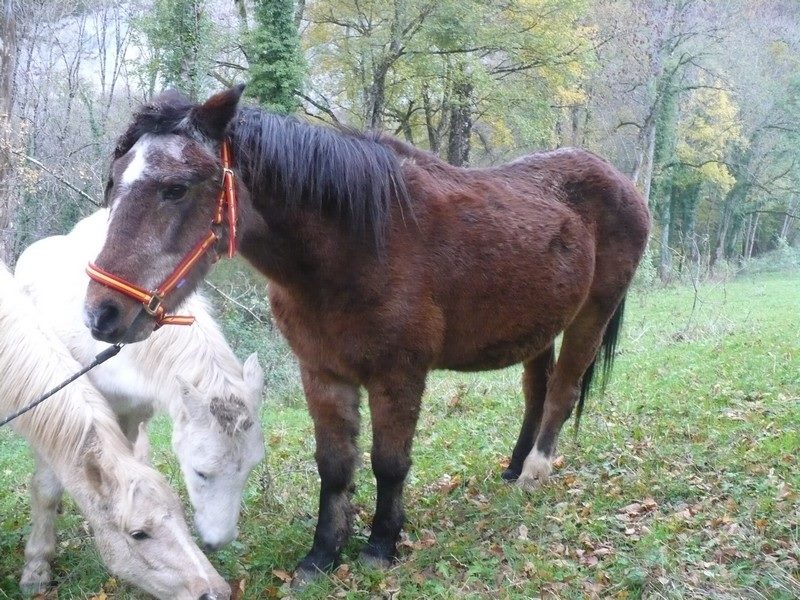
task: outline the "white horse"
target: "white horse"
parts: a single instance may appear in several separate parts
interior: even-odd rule
[[[116,414],[124,432],[133,443],[137,438],[140,423],[145,422],[157,411],[168,413],[173,421],[172,446],[178,458],[195,514],[196,529],[207,548],[215,549],[235,539],[242,495],[247,478],[254,466],[264,458],[264,441],[258,416],[263,388],[263,372],[254,353],[242,366],[229,347],[201,297],[195,293],[182,307],[181,314],[192,314],[196,320],[192,326],[165,326],[144,342],[124,347],[119,355],[91,372],[90,379],[105,397]],[[31,245],[19,258],[15,274],[18,283],[33,301],[41,316],[48,319],[56,333],[81,364],[87,365],[106,345],[93,339],[83,323],[83,301],[88,281],[84,269],[100,250],[106,236],[108,213],[103,209],[78,223],[68,235],[46,238]]]
[[[162,599],[201,600],[228,600],[231,590],[191,539],[179,500],[160,474],[134,456],[113,415],[100,395],[89,382],[81,378],[36,408],[12,422],[12,427],[26,438],[35,450],[40,467],[32,482],[32,531],[25,550],[26,562],[21,584],[27,592],[42,591],[51,581],[50,563],[56,550],[55,519],[63,485],[74,499],[90,524],[100,553],[111,571],[129,582]],[[5,415],[33,400],[81,368],[57,337],[39,324],[39,319],[29,300],[22,295],[4,264],[0,263],[0,415]]]

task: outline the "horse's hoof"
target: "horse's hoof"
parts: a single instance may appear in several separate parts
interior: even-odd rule
[[[510,468],[506,468],[501,475],[503,480],[510,482],[516,481],[520,477],[520,472]]]
[[[532,492],[542,486],[546,480],[546,478],[542,478],[534,477],[526,475],[521,475],[516,481],[516,485],[522,489],[528,492]]]
[[[530,491],[535,489],[546,481],[552,471],[551,458],[540,452],[535,450],[528,455],[523,464],[522,472],[517,480],[517,484],[524,489]]]
[[[362,562],[374,569],[383,571],[387,570],[392,566],[393,562],[391,559],[384,556],[380,556],[365,550],[361,552],[359,557]]]
[[[45,561],[40,561],[37,560],[26,563],[20,582],[20,587],[24,595],[29,596],[33,596],[45,592],[50,586],[52,579],[52,575],[50,565]]]
[[[315,568],[314,569],[299,567],[294,574],[290,586],[292,590],[299,591],[320,578],[323,574],[323,572]]]

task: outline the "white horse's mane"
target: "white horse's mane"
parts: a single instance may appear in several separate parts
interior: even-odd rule
[[[83,378],[76,381],[34,409],[12,421],[12,427],[27,439],[32,446],[40,452],[60,475],[77,463],[90,446],[96,445],[105,457],[125,462],[124,469],[114,475],[129,480],[141,470],[140,462],[135,460],[111,410],[94,387]],[[6,267],[0,262],[0,413],[4,415],[27,405],[80,369],[79,365],[56,335],[42,326],[30,302],[22,293]]]
[[[129,346],[131,355],[151,377],[150,384],[162,390],[174,388],[178,377],[188,382],[208,395],[218,395],[221,399],[233,395],[246,402],[250,395],[243,387],[242,368],[237,358],[228,345],[218,325],[212,316],[206,299],[195,292],[176,313],[181,314],[186,313],[195,316],[195,324],[191,326],[172,326],[168,336],[155,334],[143,342]]]

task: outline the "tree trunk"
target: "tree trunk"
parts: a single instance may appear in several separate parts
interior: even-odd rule
[[[464,166],[468,164],[470,151],[470,142],[473,123],[472,108],[472,97],[474,86],[463,65],[460,65],[457,71],[457,77],[453,87],[452,103],[450,109],[450,124],[447,157],[448,162],[455,166]]]
[[[661,224],[659,274],[661,281],[665,283],[669,282],[672,276],[672,251],[670,245],[670,234],[672,222],[673,202],[673,192],[671,184],[661,200],[661,209],[659,212],[659,220]]]
[[[736,156],[731,162],[732,171],[736,180],[733,186],[726,195],[723,201],[714,252],[711,258],[711,267],[717,261],[730,256],[731,241],[737,232],[737,226],[735,222],[736,210],[745,200],[752,186],[750,169],[754,154],[753,150],[761,134],[759,130],[751,135],[747,149]]]
[[[296,28],[299,29],[303,20],[306,6],[306,0],[297,0],[294,18]]]
[[[438,155],[440,144],[440,131],[434,124],[434,109],[431,103],[430,96],[427,86],[423,86],[422,95],[423,106],[429,150]]]
[[[367,93],[367,124],[370,129],[377,131],[382,130],[385,104],[385,83],[389,65],[384,60],[374,69],[372,81]]]
[[[725,256],[724,252],[726,245],[728,232],[730,221],[730,216],[726,207],[723,207],[723,212],[720,218],[720,222],[718,227],[716,244],[715,245],[715,250],[711,258],[711,263],[712,271],[717,262],[724,260]]]
[[[12,262],[15,235],[13,221],[16,205],[14,187],[14,164],[11,149],[14,142],[12,118],[13,100],[13,77],[15,69],[16,45],[16,26],[14,0],[2,0],[2,14],[0,14],[0,260],[7,264]]]
[[[753,217],[753,221],[750,228],[745,257],[746,260],[749,260],[752,256],[760,218],[760,213],[756,213]]]
[[[640,188],[647,204],[650,205],[650,200],[654,163],[655,148],[656,144],[655,126],[655,122],[646,125],[647,128],[644,137],[644,147],[642,153],[633,173],[632,178],[635,184],[639,184],[641,178],[641,183]]]
[[[699,203],[700,188],[700,184],[693,184],[683,193],[683,255],[690,264],[694,272],[697,273],[700,259],[696,233],[697,213],[697,207]]]

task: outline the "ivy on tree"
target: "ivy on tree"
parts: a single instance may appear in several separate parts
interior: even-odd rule
[[[268,110],[282,114],[294,113],[299,105],[296,93],[302,86],[305,65],[300,49],[299,35],[294,19],[294,0],[254,0],[254,13],[255,25],[249,34],[246,49],[249,66],[250,79],[246,91],[248,95]]]

